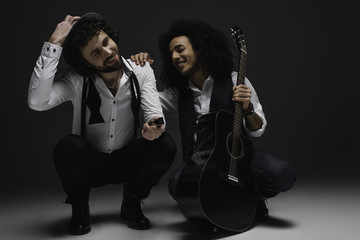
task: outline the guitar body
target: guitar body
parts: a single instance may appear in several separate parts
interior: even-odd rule
[[[241,232],[247,230],[251,224],[254,218],[256,210],[256,198],[254,186],[251,177],[252,142],[245,136],[240,136],[236,143],[241,148],[238,156],[233,156],[231,149],[233,139],[232,130],[234,115],[227,111],[222,110],[217,113],[215,119],[215,140],[214,147],[210,156],[203,167],[188,162],[186,168],[194,168],[194,172],[199,174],[181,174],[178,182],[176,195],[181,212],[188,220],[206,229],[212,230],[219,228],[235,232]],[[237,166],[229,180],[229,167],[235,159]]]

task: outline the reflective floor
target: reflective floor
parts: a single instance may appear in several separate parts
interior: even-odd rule
[[[0,211],[0,239],[9,240],[13,239],[20,240],[82,239],[97,240],[139,240],[144,239],[148,240],[209,239],[275,240],[320,239],[335,240],[344,239],[348,240],[357,239],[360,229],[360,190],[359,185],[337,184],[339,185],[330,184],[298,183],[291,191],[281,194],[275,198],[268,200],[268,206],[271,218],[266,222],[257,224],[244,233],[231,235],[222,233],[208,235],[203,233],[196,227],[187,222],[178,209],[176,204],[167,193],[164,184],[156,187],[149,198],[145,201],[144,214],[151,220],[153,227],[149,230],[142,231],[129,229],[119,218],[119,213],[122,196],[120,186],[106,186],[92,191],[90,204],[91,210],[91,221],[92,231],[87,235],[76,237],[65,234],[71,211],[70,205],[60,203],[64,198],[63,192],[36,194],[18,194],[1,200]]]

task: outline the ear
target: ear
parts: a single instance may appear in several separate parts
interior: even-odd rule
[[[83,58],[83,60],[86,66],[90,68],[90,69],[93,68],[93,65],[89,63],[86,59]]]

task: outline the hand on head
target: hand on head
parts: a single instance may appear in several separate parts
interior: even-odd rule
[[[82,17],[78,16],[75,16],[67,15],[63,21],[57,24],[57,26],[55,30],[49,39],[49,42],[53,44],[58,44],[56,45],[62,46],[68,34],[77,20],[78,20]]]

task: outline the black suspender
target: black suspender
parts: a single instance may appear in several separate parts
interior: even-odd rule
[[[134,73],[132,73],[129,79],[130,79],[131,88],[130,86],[132,97],[131,106],[134,118],[134,139],[136,138],[137,132],[137,128],[141,127],[140,126],[139,116],[140,102],[140,93],[139,84],[137,78]]]
[[[82,92],[81,109],[81,136],[84,137],[85,137],[85,130],[86,108],[86,100],[88,85],[88,78],[83,77],[83,85]]]

